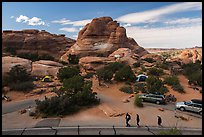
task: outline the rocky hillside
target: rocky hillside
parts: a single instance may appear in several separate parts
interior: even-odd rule
[[[139,56],[142,56],[148,53],[145,49],[139,46],[134,39],[130,38],[128,38],[126,34],[126,30],[123,26],[122,28],[117,21],[112,21],[114,20],[110,17],[101,17],[99,18],[95,18],[89,23],[78,33],[78,37],[75,44],[68,50],[66,54],[62,56],[61,60],[66,61],[67,59],[67,55],[70,54],[75,54],[81,57],[91,56],[98,57],[107,57],[112,53],[117,50],[121,48],[129,48],[131,51]]]
[[[3,56],[6,55],[16,54],[17,55],[24,53],[34,54],[43,55],[48,55],[54,57],[56,61],[57,60],[75,43],[75,40],[68,38],[66,38],[64,34],[60,35],[52,34],[44,30],[38,31],[40,30],[36,30],[31,29],[29,30],[16,31],[10,30],[3,31],[2,36],[2,46]]]

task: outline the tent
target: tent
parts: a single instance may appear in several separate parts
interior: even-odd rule
[[[137,78],[136,81],[139,82],[144,81],[149,77],[143,74],[141,74],[136,77]]]
[[[51,82],[52,80],[53,79],[49,76],[45,76],[42,80],[42,82]]]

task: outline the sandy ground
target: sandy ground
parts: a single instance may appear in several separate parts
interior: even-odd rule
[[[188,121],[182,120],[174,117],[174,111],[167,110],[161,111],[158,108],[150,106],[145,106],[142,108],[135,107],[133,103],[134,101],[134,97],[130,98],[130,102],[126,103],[123,103],[122,100],[129,97],[131,95],[119,91],[119,88],[125,84],[123,83],[108,84],[107,83],[108,87],[104,86],[98,87],[98,81],[93,77],[93,91],[97,92],[98,97],[101,99],[101,104],[97,106],[90,108],[82,110],[76,114],[67,116],[61,119],[59,126],[75,126],[79,125],[88,126],[113,126],[111,125],[120,126],[125,126],[125,113],[128,112],[132,115],[132,119],[129,123],[134,127],[136,123],[136,114],[139,113],[141,121],[140,123],[142,127],[146,125],[151,126],[157,126],[157,115],[161,115],[163,122],[163,126],[168,127],[173,127],[177,125],[177,127],[185,127],[202,128],[202,119],[187,115],[182,114],[178,111],[177,114],[181,114],[189,119]],[[40,118],[38,119],[34,119],[31,117],[29,117],[27,113],[23,114],[19,114],[18,112],[13,112],[8,114],[2,115],[3,125],[2,123],[3,128],[15,128],[26,127],[34,127],[36,123],[43,119]],[[181,84],[184,88],[186,92],[185,94],[181,94],[169,88],[170,92],[167,94],[173,94],[177,99],[177,101],[191,100],[193,98],[202,98],[202,94],[188,87],[187,80],[183,75],[180,75],[179,78],[181,80]],[[29,97],[24,94],[15,92],[11,92],[10,94],[12,98],[15,97],[14,101],[24,99]],[[111,114],[116,114],[114,115],[120,114],[121,116],[114,117],[114,116],[110,117]],[[52,96],[49,92],[45,94]],[[40,95],[43,96],[45,95]]]

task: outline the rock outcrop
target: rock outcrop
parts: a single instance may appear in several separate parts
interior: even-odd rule
[[[107,57],[112,53],[118,49],[121,48],[128,48],[132,50],[132,51],[140,56],[144,55],[144,54],[148,53],[146,50],[138,45],[135,40],[126,36],[126,30],[123,26],[122,28],[117,21],[112,21],[114,20],[110,17],[102,17],[98,18],[95,18],[89,23],[78,33],[78,37],[76,43],[68,50],[66,54],[61,57],[62,60],[65,61],[67,60],[67,55],[70,54],[75,54],[81,57],[90,56]]]
[[[29,73],[33,76],[42,77],[46,76],[44,75],[49,75],[55,77],[57,77],[58,70],[62,67],[63,67],[63,65],[57,62],[45,60],[42,60],[33,62],[29,60],[17,57],[16,57],[4,56],[6,57],[2,57],[2,70],[3,80],[7,75],[7,74],[11,69],[13,67],[17,65],[22,65],[27,71]]]
[[[46,75],[50,75],[54,77],[57,77],[58,70],[62,67],[63,67],[63,65],[59,63],[53,61],[43,60],[39,60],[41,61],[36,61],[32,63],[32,70],[31,75],[39,77],[44,77]]]
[[[31,72],[32,62],[32,61],[25,59],[17,57],[4,56],[6,57],[2,57],[2,75],[3,77],[7,76],[7,74],[11,69],[13,67],[17,65],[20,65],[24,67],[27,71],[29,73]]]
[[[43,30],[42,31],[31,29],[32,30],[27,30],[17,31],[7,30],[3,31],[2,36],[2,47],[3,55],[10,55],[8,54],[8,51],[7,54],[4,53],[7,51],[11,50],[16,52],[17,55],[23,53],[35,54],[42,55],[44,54],[52,56],[57,60],[59,60],[59,59],[75,42],[75,40],[68,38],[65,37],[65,35],[60,35],[52,34]]]

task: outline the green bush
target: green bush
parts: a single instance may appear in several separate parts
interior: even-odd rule
[[[67,79],[77,75],[79,75],[80,71],[78,67],[67,66],[67,67],[60,68],[57,75],[61,82],[62,81],[65,79]]]
[[[70,64],[78,64],[79,60],[79,57],[76,55],[69,54],[68,56],[68,60]]]
[[[133,90],[131,86],[124,86],[119,89],[119,90],[126,93],[131,94],[133,93]]]
[[[171,128],[173,129],[159,131],[158,135],[182,135],[181,131],[176,128]]]
[[[143,66],[141,66],[141,71],[146,72],[148,70]]]
[[[96,74],[99,80],[102,80],[106,82],[110,82],[112,78],[114,73],[112,73],[114,72],[110,70],[105,67],[103,68],[101,68],[96,71]]]
[[[29,73],[28,74],[26,70],[23,66],[19,65],[15,65],[17,66],[12,67],[10,71],[8,73],[8,77],[6,78],[6,82],[5,84],[9,86],[12,90],[23,91],[28,91],[33,89],[34,87],[33,80]]]
[[[54,57],[50,55],[46,54],[41,55],[28,53],[22,53],[16,56],[18,56],[19,57],[31,60],[31,61],[46,60],[50,60],[54,61]]]
[[[185,93],[184,88],[179,84],[175,85],[173,85],[172,88],[176,91],[180,92],[181,93]]]
[[[11,69],[8,73],[8,83],[16,83],[25,82],[31,80],[32,80],[32,79],[29,73],[27,73],[26,69],[22,66],[21,65],[17,65],[11,68]]]
[[[172,86],[172,87],[175,91],[179,91],[180,93],[184,93],[184,89],[183,88],[180,84],[179,80],[177,76],[168,76],[170,77],[165,77],[164,81],[163,82],[164,84],[168,84],[168,85]]]
[[[106,66],[106,69],[113,72],[114,73],[126,65],[122,64],[124,63],[116,62],[112,62],[114,63],[110,63],[110,64]]]
[[[88,73],[83,77],[85,78],[89,78],[87,79],[94,77],[92,76],[96,73],[91,72],[89,73]]]
[[[8,52],[13,55],[16,55],[16,49],[13,47],[8,47],[8,45],[5,49],[5,52]]]
[[[152,68],[150,68],[147,74],[149,75],[160,76],[164,74],[163,69],[158,69],[154,67]]]
[[[143,105],[142,101],[139,97],[139,95],[136,95],[134,101],[134,105],[138,107],[143,107]]]
[[[41,113],[45,116],[47,117],[50,116],[61,116],[69,114],[72,114],[78,111],[82,108],[88,106],[95,105],[99,104],[100,100],[97,97],[95,92],[92,92],[91,86],[92,88],[92,82],[90,81],[84,81],[82,76],[75,76],[69,79],[65,79],[63,82],[64,91],[57,91],[57,88],[53,89],[57,94],[58,95],[50,98],[46,98],[44,101],[36,100],[37,107],[36,108],[36,113]],[[73,92],[69,92],[73,89],[76,90]],[[73,83],[68,83],[71,82]]]
[[[155,61],[151,58],[145,58],[144,60],[148,62],[149,63],[153,63]]]
[[[128,65],[123,67],[115,73],[115,75],[114,79],[117,81],[128,81],[132,82],[135,81],[136,77],[130,66],[128,66]]]
[[[139,62],[135,62],[134,64],[133,62],[133,67],[136,68],[140,67],[141,63]]]
[[[145,83],[137,82],[136,84],[135,82],[134,88],[134,92],[138,93],[140,91],[143,93],[147,92],[147,84]]]
[[[169,69],[169,65],[171,65],[167,62],[165,62],[157,61],[156,66],[156,67],[167,70]]]
[[[84,78],[81,76],[74,76],[68,79],[64,79],[63,82],[63,90],[65,91],[69,91],[76,92],[81,90],[83,86],[84,82]]]
[[[182,67],[183,69],[183,73],[188,79],[189,80],[196,85],[202,86],[202,65],[200,61],[196,61],[195,63],[184,64]]]
[[[162,81],[156,76],[151,76],[151,75],[147,78],[146,83],[147,81],[147,88],[148,92],[153,93],[157,92],[161,92],[163,94],[167,92],[168,92],[168,90],[164,85]]]
[[[34,89],[34,85],[32,81],[25,81],[27,82],[22,82],[9,84],[9,87],[12,89],[10,90],[23,91],[29,91],[33,89]]]
[[[177,76],[167,76],[169,77],[165,77],[163,82],[165,83],[163,84],[167,84],[171,86],[179,84],[179,80]]]

